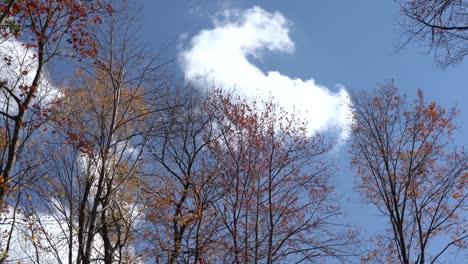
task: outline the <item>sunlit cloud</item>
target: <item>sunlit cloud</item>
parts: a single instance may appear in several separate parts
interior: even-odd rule
[[[349,137],[348,126],[350,114],[350,98],[343,86],[336,92],[331,90],[324,86],[316,84],[313,79],[292,78],[277,71],[264,72],[248,58],[259,58],[266,52],[277,52],[289,54],[294,54],[295,46],[290,36],[290,23],[280,12],[269,12],[257,6],[247,10],[225,9],[220,16],[212,19],[213,27],[202,30],[191,39],[186,48],[181,49],[179,56],[182,69],[187,79],[193,79],[199,76],[208,76],[213,79],[225,89],[230,89],[234,88],[247,97],[256,97],[265,98],[271,95],[284,110],[297,113],[308,121],[308,132],[313,133],[319,131],[333,131],[339,134],[339,139],[344,140]]]

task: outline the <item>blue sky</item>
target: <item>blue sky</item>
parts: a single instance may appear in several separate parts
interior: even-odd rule
[[[379,83],[384,83],[393,79],[401,91],[411,97],[416,95],[417,89],[421,88],[429,101],[434,101],[446,107],[457,105],[460,110],[458,121],[464,131],[468,126],[468,105],[464,102],[468,95],[468,61],[443,70],[435,66],[432,54],[418,43],[411,44],[396,54],[400,36],[398,25],[398,7],[395,2],[390,0],[382,1],[369,0],[351,1],[338,0],[318,1],[299,0],[295,1],[228,1],[208,0],[166,1],[140,0],[143,6],[142,29],[143,36],[148,45],[156,49],[162,45],[168,45],[164,57],[176,59],[174,66],[181,75],[187,75],[187,64],[183,51],[195,50],[192,39],[200,34],[200,30],[211,30],[215,27],[212,20],[216,17],[222,25],[228,24],[221,14],[227,10],[235,10],[241,14],[255,6],[271,14],[279,14],[286,19],[289,40],[294,44],[294,49],[262,50],[246,56],[249,62],[263,73],[276,72],[291,79],[299,78],[305,82],[311,79],[316,81],[311,88],[324,89],[330,92],[330,104],[344,86],[345,91],[376,88]],[[347,166],[346,149],[342,148],[335,158],[340,168],[336,178],[338,192],[343,193],[347,210],[352,222],[357,223],[367,231],[379,230],[377,213],[372,206],[358,205],[359,198],[352,191],[352,175]],[[456,136],[457,145],[468,145],[468,138],[460,134]],[[217,55],[218,63],[224,62],[229,65],[232,58]],[[190,69],[207,66],[198,62]],[[214,72],[218,80],[223,80],[219,72]],[[330,123],[329,128],[337,124],[330,121],[323,121]],[[248,74],[241,70],[234,73]],[[320,97],[320,101],[324,101],[327,97]],[[330,119],[339,118],[331,114]],[[277,41],[284,35],[272,40]],[[343,110],[337,107],[335,112]],[[298,94],[303,97],[308,94]],[[242,89],[242,80],[239,85]]]
[[[280,12],[290,23],[289,36],[296,46],[293,54],[277,52],[263,52],[261,58],[251,60],[257,67],[264,71],[276,70],[287,76],[315,80],[317,84],[324,85],[333,90],[336,85],[344,85],[347,90],[376,88],[377,84],[394,79],[401,91],[413,96],[418,88],[422,88],[429,100],[434,100],[447,107],[457,104],[460,109],[459,123],[464,127],[468,126],[468,108],[463,101],[468,95],[468,61],[443,70],[434,65],[432,54],[427,54],[427,50],[416,43],[395,54],[401,37],[398,30],[398,7],[392,0],[382,1],[363,0],[357,1],[309,1],[305,0],[291,1],[230,1],[208,0],[167,1],[139,0],[143,5],[142,31],[146,42],[155,49],[167,43],[168,47],[165,53],[166,58],[178,58],[178,46],[187,45],[190,39],[202,30],[212,28],[212,18],[227,8],[244,10],[257,6],[269,12]],[[467,137],[458,137],[460,144],[468,145]],[[186,36],[185,42],[181,40],[181,36]],[[180,65],[174,65],[180,70]]]

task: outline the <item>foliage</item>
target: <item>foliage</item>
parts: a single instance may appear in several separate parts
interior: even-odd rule
[[[148,193],[151,206],[158,210],[150,210],[148,221],[154,225],[148,231],[148,238],[154,243],[148,252],[157,252],[153,256],[157,261],[173,263],[216,263],[220,262],[247,263],[255,262],[276,263],[291,259],[298,261],[313,261],[325,257],[341,259],[354,254],[351,244],[357,240],[352,230],[338,221],[339,210],[333,201],[333,189],[329,182],[328,165],[319,159],[328,150],[321,135],[309,137],[305,129],[305,123],[297,117],[286,113],[273,103],[273,99],[260,103],[248,103],[218,90],[199,100],[186,100],[187,104],[181,112],[172,112],[169,119],[162,122],[170,124],[158,140],[152,145],[151,151],[157,164],[154,185]]]
[[[325,134],[306,132],[307,121],[295,113],[287,113],[275,103],[275,99],[242,98],[215,88],[209,83],[178,81],[163,67],[169,63],[140,44],[134,25],[138,15],[127,2],[96,0],[0,0],[0,177],[0,262],[67,263],[219,263],[352,262],[358,257],[360,244],[356,232],[345,222],[332,181],[335,171],[327,156],[331,150]],[[434,103],[426,102],[421,91],[412,103],[399,93],[392,83],[372,93],[363,92],[354,98],[353,163],[359,182],[358,190],[390,220],[389,235],[381,235],[376,239],[377,249],[361,259],[370,262],[426,263],[438,261],[458,248],[466,249],[466,217],[462,211],[466,206],[467,155],[461,149],[452,149],[456,110],[446,110]],[[67,83],[50,73],[48,64],[52,62],[80,62],[80,66]],[[419,22],[427,21],[421,15],[431,16],[430,9],[420,12],[424,1],[410,1],[405,14],[409,16],[417,11]],[[431,33],[440,38],[448,36],[436,30]],[[461,7],[464,1],[447,1]],[[435,21],[443,21],[448,16],[442,15]],[[457,13],[449,21],[454,23]]]
[[[20,169],[21,167],[34,168],[42,163],[34,160],[29,161],[25,159],[25,153],[30,145],[34,145],[35,133],[48,122],[53,120],[53,111],[59,93],[52,93],[52,99],[46,96],[49,91],[45,67],[56,55],[65,55],[74,57],[71,51],[78,53],[82,58],[96,55],[96,47],[92,42],[89,33],[89,26],[94,23],[101,23],[100,15],[109,15],[112,11],[110,6],[100,1],[83,1],[15,0],[7,0],[0,3],[0,28],[2,49],[2,74],[0,82],[2,106],[0,110],[1,119],[0,128],[3,142],[0,151],[1,160],[0,167],[0,212],[8,211],[8,195],[15,197],[11,201],[19,201],[22,195],[21,191],[29,185],[21,186],[21,182],[34,182],[35,177],[30,179],[24,177],[34,175]],[[0,247],[8,253],[12,236],[16,221],[14,220],[8,228],[6,239],[1,242]],[[4,262],[9,254],[1,254],[0,263]],[[15,184],[15,188],[10,187]]]
[[[421,89],[414,101],[408,102],[406,97],[399,94],[392,82],[373,92],[361,92],[354,97],[354,114],[355,120],[352,150],[353,156],[353,166],[359,179],[358,188],[368,202],[373,203],[389,220],[389,236],[379,244],[379,251],[384,255],[387,262],[408,263],[432,263],[439,259],[441,255],[453,247],[466,248],[468,235],[463,223],[467,223],[463,211],[466,204],[467,194],[465,188],[468,177],[468,168],[467,157],[463,150],[452,150],[452,135],[456,128],[454,121],[457,111],[453,109],[448,111],[435,103],[426,103]],[[438,237],[449,240],[443,246],[432,246]]]

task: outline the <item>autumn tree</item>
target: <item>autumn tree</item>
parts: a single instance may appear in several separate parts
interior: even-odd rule
[[[148,145],[152,166],[148,166],[147,185],[146,191],[149,208],[147,215],[147,223],[148,227],[145,232],[147,240],[147,255],[157,263],[212,263],[216,260],[214,256],[220,251],[218,234],[220,226],[219,213],[213,204],[219,199],[218,188],[220,179],[217,174],[217,165],[210,156],[208,145],[220,136],[215,126],[214,119],[219,112],[219,106],[212,104],[204,93],[196,89],[190,83],[179,88],[174,87],[173,92],[168,96],[167,109],[155,118],[154,123],[159,124]]]
[[[341,213],[334,202],[333,188],[329,181],[330,175],[330,168],[321,158],[329,149],[322,134],[310,134],[305,130],[306,122],[297,116],[285,112],[274,103],[274,99],[250,103],[239,98],[230,98],[219,92],[213,95],[213,101],[218,102],[222,113],[215,122],[221,133],[221,139],[210,144],[211,154],[218,164],[219,169],[217,173],[222,183],[219,190],[221,198],[216,204],[224,229],[220,245],[225,249],[221,254],[219,262],[240,263],[279,263],[290,260],[297,262],[310,262],[328,258],[345,259],[355,254],[349,246],[356,237],[353,232],[337,220]]]
[[[430,50],[434,52],[434,58],[437,64],[441,66],[446,66],[461,62],[468,53],[468,23],[467,19],[468,13],[468,2],[465,0],[399,0],[400,9],[403,19],[401,25],[404,32],[405,41],[402,46],[404,46],[411,41],[416,40],[422,41]]]
[[[165,80],[160,69],[164,63],[139,43],[133,22],[137,16],[134,10],[125,5],[115,5],[113,15],[100,24],[89,29],[89,36],[95,44],[99,42],[98,52],[92,57],[82,61],[82,68],[76,71],[76,80],[69,82],[68,88],[61,91],[60,106],[53,120],[48,126],[47,143],[44,147],[44,154],[52,158],[41,168],[48,177],[43,177],[31,187],[35,203],[27,210],[39,226],[42,238],[41,243],[48,246],[36,249],[42,259],[51,252],[56,251],[54,262],[61,262],[65,258],[71,263],[88,263],[95,262],[108,263],[138,261],[138,253],[134,246],[136,237],[134,228],[141,216],[143,208],[139,202],[141,196],[139,174],[141,167],[142,154],[150,132],[155,128],[148,120],[149,116],[157,112],[159,107],[154,103],[160,94],[160,87]],[[52,223],[55,227],[54,232],[50,232],[44,223]]]
[[[122,6],[102,27],[97,27],[93,35],[101,44],[92,66],[84,70],[78,89],[70,91],[71,113],[74,124],[69,134],[70,138],[84,154],[89,170],[82,180],[82,193],[77,207],[78,225],[78,263],[90,263],[95,251],[105,264],[123,260],[122,251],[131,240],[132,232],[130,232],[136,217],[140,214],[136,205],[138,196],[135,190],[139,184],[140,161],[150,132],[154,126],[148,121],[149,115],[159,110],[152,102],[157,98],[161,77],[159,69],[162,63],[157,56],[153,56],[134,39],[135,33],[132,21],[137,15],[127,11],[126,6]],[[94,249],[95,236],[99,236],[102,246],[98,251]],[[126,201],[121,199],[127,197]]]
[[[0,117],[0,164],[4,165],[12,161],[15,161],[15,168],[10,176],[5,179],[0,177],[0,187],[5,191],[4,196],[8,206],[1,202],[0,217],[0,229],[4,238],[0,243],[0,263],[10,249],[10,241],[14,239],[11,235],[17,223],[18,212],[13,213],[12,210],[19,210],[20,200],[27,198],[26,194],[21,195],[28,185],[36,181],[41,173],[34,173],[44,158],[36,151],[40,146],[41,134],[36,132],[46,123],[51,121],[53,112],[57,105],[56,97],[58,92],[50,82],[48,76],[44,73],[41,82],[41,88],[31,100],[31,109],[22,116],[22,125],[17,131],[16,157],[12,160],[9,154],[12,146],[15,122],[12,118],[19,113],[18,105],[14,98],[24,98],[24,83],[28,83],[32,78],[27,74],[20,72],[34,70],[35,62],[32,52],[27,52],[22,46],[16,46],[14,42],[6,41],[0,45],[0,53],[9,54],[8,62],[0,66],[0,71],[5,84],[10,83],[15,89],[16,94],[11,94],[5,88],[0,91],[0,112],[4,112]],[[15,194],[7,198],[8,193]]]
[[[0,126],[1,141],[0,154],[1,158],[0,171],[0,209],[9,210],[5,204],[9,191],[20,190],[19,182],[23,181],[25,174],[18,169],[17,162],[28,145],[33,133],[51,118],[51,102],[58,96],[59,92],[53,90],[49,84],[45,69],[47,64],[57,57],[72,56],[86,57],[95,55],[96,48],[88,34],[89,25],[100,22],[100,16],[107,16],[111,11],[111,7],[102,1],[93,1],[81,2],[77,1],[21,0],[2,1],[0,5],[0,19],[2,70],[0,78],[1,96],[1,107],[0,114],[2,118]],[[4,262],[9,252],[3,248],[9,248],[10,238],[8,235],[2,244],[0,262]],[[13,185],[17,185],[17,189],[9,188]]]
[[[269,101],[259,108],[253,103],[248,103],[220,90],[214,90],[205,95],[201,92],[183,96],[176,94],[181,103],[158,121],[167,126],[151,139],[150,152],[156,162],[152,170],[152,183],[148,189],[148,197],[152,210],[148,211],[148,229],[147,234],[150,257],[158,263],[278,263],[286,260],[311,261],[328,257],[344,259],[355,254],[350,245],[356,235],[337,220],[340,212],[333,202],[333,189],[328,180],[327,166],[318,159],[328,150],[321,135],[309,136],[305,130],[305,123],[295,116],[286,114]]]
[[[25,75],[30,76],[25,83],[22,79],[10,80],[4,77],[1,83],[2,93],[6,94],[9,102],[14,105],[15,112],[1,111],[2,116],[10,121],[4,129],[8,129],[8,146],[3,153],[6,157],[1,168],[3,182],[7,182],[11,177],[18,154],[21,135],[21,130],[26,113],[32,109],[32,104],[39,91],[41,82],[44,72],[45,65],[55,57],[62,55],[70,55],[72,51],[81,56],[87,56],[96,54],[97,49],[88,33],[89,24],[102,22],[99,15],[111,12],[111,7],[102,1],[86,1],[88,2],[37,0],[25,1],[21,0],[4,2],[1,6],[1,16],[3,25],[8,21],[12,21],[21,29],[12,36],[12,32],[2,27],[2,36],[3,40],[14,37],[19,39],[23,42],[17,42],[13,45],[22,45],[26,48],[31,50],[34,65],[26,67],[21,67],[20,62],[12,61],[17,59],[6,53],[2,55],[5,65],[11,64],[18,65],[16,75],[20,78]],[[0,199],[4,201],[6,192],[5,188],[0,188]]]
[[[467,156],[463,151],[455,148],[452,136],[456,129],[454,119],[457,113],[455,109],[446,110],[435,103],[427,103],[421,90],[413,101],[409,101],[406,96],[400,94],[391,82],[371,92],[359,92],[353,97],[354,111],[353,137],[352,142],[353,166],[359,181],[358,188],[366,200],[376,206],[388,219],[388,236],[382,236],[383,240],[378,243],[379,248],[363,260],[383,261],[390,263],[436,263],[455,248],[465,249],[467,245],[466,215],[462,211],[466,209],[467,194],[465,189],[468,177],[468,169]]]

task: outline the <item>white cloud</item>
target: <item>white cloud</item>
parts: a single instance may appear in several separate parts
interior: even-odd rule
[[[63,261],[68,259],[69,249],[70,229],[68,217],[70,217],[71,212],[66,212],[68,216],[63,216],[61,211],[55,210],[54,214],[40,213],[25,215],[19,211],[14,215],[15,208],[9,207],[6,213],[1,215],[0,222],[0,235],[7,238],[13,223],[14,225],[11,236],[10,249],[8,253],[7,263],[36,263],[36,253],[39,257],[42,263],[59,263],[59,259]],[[132,256],[132,263],[139,264],[144,262],[142,258],[138,256],[137,251],[132,243],[128,243],[123,249],[123,256]],[[102,258],[103,246],[103,239],[98,235],[96,235],[93,244],[92,259]],[[122,203],[124,209],[128,209],[132,215],[135,228],[142,224],[141,212],[130,204]],[[72,232],[73,239],[72,250],[73,260],[76,260],[78,249],[78,236],[77,232],[78,228],[74,226]],[[6,248],[6,238],[0,241],[0,255]],[[60,202],[56,200],[52,199],[52,203],[56,202],[56,206],[61,207]],[[105,263],[102,261],[96,261],[95,263]],[[73,223],[78,223],[76,218]]]
[[[23,43],[13,38],[10,38],[0,41],[0,81],[7,81],[7,86],[16,96],[21,97],[22,92],[20,89],[20,85],[30,86],[32,83],[36,74],[37,68],[37,62],[36,51],[31,48],[26,48]],[[38,102],[41,106],[45,106],[50,103],[55,99],[61,96],[63,94],[54,86],[53,86],[47,72],[43,70],[36,96],[33,100],[33,104]],[[17,112],[17,105],[6,91],[0,91],[0,109],[3,111],[13,115]]]
[[[290,22],[279,12],[270,13],[259,7],[254,7],[245,11],[225,9],[220,19],[213,19],[213,28],[203,30],[193,37],[188,48],[180,52],[180,61],[186,78],[191,79],[207,75],[211,77],[225,89],[235,88],[248,97],[260,97],[264,98],[272,95],[281,107],[290,112],[299,112],[308,122],[308,131],[312,133],[318,131],[330,130],[338,131],[342,140],[346,139],[349,135],[347,127],[350,115],[350,99],[348,94],[342,86],[338,92],[333,92],[326,87],[316,84],[313,79],[304,80],[284,75],[277,71],[264,72],[250,61],[249,57],[258,58],[265,51],[279,52],[293,54],[295,49],[294,43],[289,36],[289,30]]]

